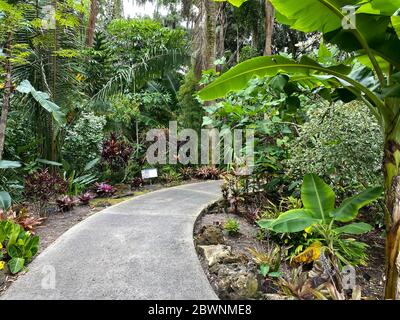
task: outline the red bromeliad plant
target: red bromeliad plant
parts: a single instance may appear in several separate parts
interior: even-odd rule
[[[96,183],[96,185],[95,186],[97,195],[103,197],[109,197],[113,195],[116,191],[114,187],[108,184],[103,182],[104,183]]]
[[[61,212],[66,212],[71,210],[77,205],[77,201],[74,197],[66,195],[56,200],[57,204],[57,205]]]
[[[79,200],[82,205],[89,205],[91,199],[92,200],[94,197],[91,193],[87,192],[83,194],[78,197]]]
[[[120,168],[125,168],[128,163],[133,151],[132,147],[126,142],[122,140],[118,139],[117,135],[113,132],[108,139],[103,142],[102,154],[102,158],[103,162],[107,163],[111,170],[116,171],[122,169]]]

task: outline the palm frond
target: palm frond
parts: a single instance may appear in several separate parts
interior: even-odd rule
[[[144,86],[148,81],[161,78],[166,72],[184,65],[189,64],[190,56],[185,52],[173,50],[175,51],[166,51],[156,54],[149,58],[124,69],[119,70],[116,75],[109,80],[98,93],[93,96],[92,101],[103,100],[107,100],[107,98],[119,92],[123,92],[125,89],[129,88],[134,91],[138,90]]]

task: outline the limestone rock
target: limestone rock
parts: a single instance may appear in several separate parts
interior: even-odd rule
[[[223,231],[221,227],[216,225],[207,225],[202,228],[199,233],[195,240],[197,245],[212,245],[223,244],[225,243],[223,235]]]
[[[231,274],[220,278],[217,283],[218,290],[221,298],[226,299],[238,300],[239,299],[254,299],[259,297],[259,283],[256,276],[253,273],[245,271],[241,271],[238,273],[232,270]]]
[[[219,244],[217,245],[198,246],[198,247],[202,253],[207,263],[210,267],[217,263],[218,263],[230,257],[231,255],[231,247]]]

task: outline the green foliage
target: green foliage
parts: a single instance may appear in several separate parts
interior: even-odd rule
[[[264,176],[269,174],[278,180],[282,180],[282,175],[278,176],[283,170],[282,162],[288,158],[287,144],[294,137],[298,123],[304,122],[304,107],[314,103],[311,99],[304,96],[301,90],[291,87],[286,77],[282,76],[271,79],[256,78],[249,81],[246,88],[239,91],[230,93],[223,101],[205,107],[206,115],[203,119],[203,126],[210,125],[220,130],[221,137],[226,130],[239,129],[253,129],[255,133],[255,154],[256,154],[254,175]]]
[[[8,265],[11,273],[15,274],[19,272],[24,268],[25,264],[31,261],[34,255],[38,252],[39,246],[39,236],[33,236],[28,232],[24,231],[20,225],[8,220],[0,220],[0,244],[5,244],[7,254],[8,258]]]
[[[298,137],[288,142],[289,158],[286,163],[287,174],[299,182],[306,173],[314,173],[319,175],[332,185],[337,195],[342,197],[353,193],[369,186],[382,185],[381,164],[383,145],[383,138],[378,124],[374,118],[368,114],[366,107],[359,103],[353,103],[345,105],[337,103],[331,106],[322,106],[308,111],[308,121],[298,128]]]
[[[235,219],[231,218],[232,219],[228,219],[224,224],[224,230],[226,230],[229,234],[234,235],[238,234],[240,230],[240,226],[239,222]]]
[[[365,264],[365,255],[363,249],[366,245],[349,238],[343,238],[343,234],[361,234],[372,230],[371,226],[365,223],[352,223],[342,227],[337,227],[337,222],[349,222],[354,220],[358,213],[359,209],[379,198],[383,191],[381,187],[367,189],[362,193],[344,201],[339,207],[335,209],[335,195],[332,189],[321,179],[317,175],[309,174],[304,177],[304,181],[301,190],[301,196],[304,207],[303,209],[295,209],[282,213],[277,219],[263,220],[257,222],[262,227],[278,233],[291,233],[300,232],[310,227],[316,232],[332,254],[338,258],[341,262],[355,265],[360,264]]]
[[[91,112],[84,112],[79,117],[76,122],[66,127],[66,132],[62,152],[64,160],[69,164],[70,169],[81,173],[88,162],[97,158],[100,156],[101,148],[101,144],[104,138],[103,129],[106,123],[105,116],[98,116]]]
[[[47,111],[52,114],[55,120],[61,124],[65,122],[65,114],[61,111],[60,107],[51,101],[50,102],[50,97],[47,93],[35,90],[35,89],[28,80],[23,80],[16,89],[19,92],[25,94],[30,94],[37,103]]]
[[[198,80],[196,80],[193,70],[192,70],[187,73],[182,84],[179,89],[177,96],[179,107],[179,123],[185,128],[191,128],[197,131],[200,131],[202,125],[202,121],[204,112],[202,106],[194,96],[198,88]]]
[[[117,63],[124,64],[134,64],[140,61],[145,60],[151,57],[153,53],[162,50],[176,50],[185,49],[187,44],[186,39],[186,32],[182,29],[175,29],[162,27],[160,23],[156,21],[148,19],[131,19],[129,20],[119,19],[111,22],[107,28],[112,40],[109,45],[115,56],[118,57]]]
[[[259,273],[264,277],[276,278],[282,276],[282,272],[279,271],[280,267],[281,259],[281,251],[279,246],[274,245],[270,245],[264,250],[259,250],[256,248],[247,248],[252,257],[252,259],[259,269]]]
[[[7,192],[1,191],[0,194],[0,209],[6,212],[11,206],[12,200],[10,194]]]

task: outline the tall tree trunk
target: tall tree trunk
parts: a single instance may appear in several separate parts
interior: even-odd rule
[[[274,20],[275,16],[274,9],[270,2],[271,1],[265,0],[265,42],[264,55],[272,55],[272,43],[274,27]]]
[[[10,31],[8,34],[7,41],[4,48],[4,52],[7,56],[5,64],[5,79],[3,99],[3,103],[1,112],[0,125],[0,161],[3,155],[5,142],[5,134],[7,122],[8,115],[11,105],[12,85],[13,87],[12,80],[12,69],[11,54],[12,34]]]
[[[225,52],[225,44],[224,46],[225,38],[225,7],[226,3],[222,1],[219,5],[218,12],[218,17],[219,25],[217,35],[216,49],[217,53],[217,58],[222,58]]]
[[[90,10],[90,14],[88,24],[86,40],[86,46],[88,47],[92,47],[93,45],[94,35],[96,24],[98,12],[98,0],[91,0]]]
[[[197,4],[199,12],[196,18],[193,40],[193,50],[194,54],[193,58],[194,72],[196,79],[200,79],[202,75],[202,70],[206,70],[212,68],[216,55],[216,34],[217,4],[212,0],[199,0]]]
[[[217,8],[217,3],[212,0],[206,0],[205,4],[206,12],[206,38],[207,43],[204,54],[204,59],[206,62],[206,68],[209,69],[213,67],[213,63],[216,58],[216,30]]]
[[[385,184],[385,198],[386,208],[385,217],[387,237],[386,240],[386,276],[385,299],[400,299],[400,245],[400,115],[398,114],[396,119],[388,125],[385,131],[385,140],[384,161],[383,165]],[[400,106],[400,98],[388,98],[386,103],[390,110],[397,110]]]

